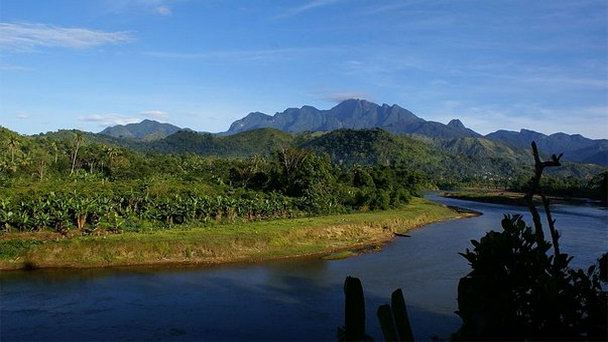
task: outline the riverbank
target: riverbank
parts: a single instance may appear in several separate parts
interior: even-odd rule
[[[94,237],[90,236],[62,238],[42,233],[18,234],[6,234],[0,238],[0,270],[48,268],[80,268],[176,264],[214,264],[248,262],[294,257],[323,256],[380,245],[389,241],[398,233],[403,233],[415,228],[438,221],[472,216],[476,214],[456,211],[445,206],[425,200],[416,198],[408,205],[400,209],[375,212],[364,212],[351,214],[240,223],[218,224],[209,226],[184,229],[177,228],[146,233],[126,233]]]
[[[464,189],[466,190],[450,191],[442,193],[442,196],[449,198],[453,198],[471,201],[500,204],[519,206],[527,206],[527,202],[524,198],[524,193],[486,189]],[[556,196],[548,196],[551,203],[578,204],[594,204],[601,205],[601,201],[596,201],[584,198],[576,198]],[[537,205],[542,205],[540,196],[534,196],[534,203]]]

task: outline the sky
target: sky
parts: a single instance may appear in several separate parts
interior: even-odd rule
[[[363,0],[242,0],[0,0],[0,125],[28,135],[67,127],[97,132],[107,126],[152,119],[202,131],[217,132],[228,130],[229,124],[255,110],[270,114],[309,104],[324,110],[345,99],[360,98],[379,103],[397,104],[426,119],[445,123],[457,117],[467,126],[483,134],[500,129],[518,130],[524,128],[546,133],[578,133],[593,138],[608,138],[608,1],[553,1]]]

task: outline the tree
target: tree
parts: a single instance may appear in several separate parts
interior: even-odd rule
[[[72,156],[72,161],[70,175],[72,175],[74,171],[79,148],[84,139],[84,135],[80,132],[76,132],[74,139],[74,148]]]
[[[46,152],[45,150],[39,149],[41,150],[36,150],[34,153],[34,158],[36,161],[36,173],[40,181],[42,181],[44,177],[45,169],[48,163],[49,156]]]
[[[14,159],[15,155],[15,151],[16,151],[19,145],[19,141],[14,137],[12,137],[9,139],[8,146],[9,150],[11,153],[11,163],[14,167],[15,162]]]
[[[107,146],[104,150],[106,159],[108,163],[107,165],[108,169],[111,169],[114,161],[116,157],[117,157],[121,154],[120,150],[112,146]],[[102,169],[103,167],[103,159],[102,161]]]
[[[58,158],[58,146],[57,142],[52,142],[51,145],[52,151],[53,149],[54,160],[54,164],[57,164]]]

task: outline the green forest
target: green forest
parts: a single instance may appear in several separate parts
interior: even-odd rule
[[[4,128],[0,128],[0,222],[1,230],[26,232],[48,230],[61,233],[88,234],[100,230],[112,232],[152,230],[192,222],[248,221],[397,208],[429,189],[480,186],[519,190],[525,187],[529,166],[525,161],[525,154],[511,155],[476,149],[476,153],[456,153],[431,142],[411,137],[393,135],[382,130],[341,130],[325,133],[290,134],[270,129],[262,129],[224,137],[181,130],[165,139],[150,142],[115,138],[73,130],[29,136],[23,136]],[[606,172],[601,168],[571,163],[546,178],[544,188],[550,194],[568,194],[596,198],[605,195]]]

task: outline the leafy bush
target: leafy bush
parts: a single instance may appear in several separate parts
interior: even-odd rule
[[[510,340],[605,340],[608,299],[606,292],[602,291],[599,266],[591,266],[585,271],[571,269],[568,265],[571,258],[562,253],[557,257],[546,255],[552,244],[545,241],[538,243],[532,228],[528,227],[519,215],[507,216],[502,221],[502,232],[490,232],[479,241],[472,241],[474,249],[461,254],[470,262],[472,270],[466,277],[461,279],[458,290],[459,315],[463,321],[462,327],[456,336],[457,339]]]
[[[541,187],[541,179],[545,168],[561,166],[560,156],[552,155],[550,160],[541,162],[536,144],[531,143],[535,164],[535,168],[525,198],[534,223],[534,229],[528,227],[519,215],[503,217],[501,232],[490,231],[479,241],[472,240],[474,249],[461,254],[469,261],[473,271],[460,280],[458,291],[458,314],[464,323],[454,339],[476,340],[606,340],[608,332],[608,293],[602,290],[602,282],[608,281],[608,252],[599,259],[600,268],[593,264],[586,271],[569,268],[572,257],[560,252],[559,243],[560,236],[551,213],[550,204]],[[540,215],[533,202],[534,194],[540,195],[543,204],[552,242],[545,241]],[[552,246],[554,251],[553,255],[547,254]]]

